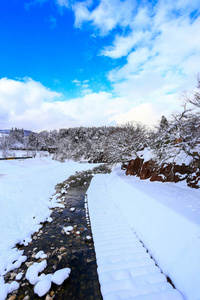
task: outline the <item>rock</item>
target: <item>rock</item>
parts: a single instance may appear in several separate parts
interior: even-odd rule
[[[130,161],[127,167],[126,174],[127,175],[135,175],[139,174],[143,161],[143,159],[141,159],[138,157],[134,160],[130,160]]]
[[[21,286],[23,287],[27,285],[27,283],[22,283]]]
[[[121,169],[126,169],[126,175],[135,175],[143,179],[150,179],[150,181],[173,182],[178,182],[186,179],[188,186],[196,188],[200,188],[200,174],[198,162],[188,166],[184,164],[180,165],[173,163],[166,163],[161,166],[158,166],[155,161],[151,160],[144,162],[144,160],[138,157],[135,160],[133,159],[129,161],[128,165],[123,165]]]
[[[60,255],[56,256],[58,257],[59,263],[62,259],[62,256]]]
[[[51,298],[55,293],[54,291],[51,291],[50,294]]]
[[[62,258],[64,256],[67,255],[67,252],[63,252],[61,255]]]
[[[10,275],[10,279],[12,280],[13,279],[17,276],[17,273],[12,272]]]
[[[67,249],[65,247],[61,247],[60,250],[60,252],[63,252]]]
[[[143,163],[141,167],[140,174],[139,172],[140,179],[146,179],[150,178],[154,171],[153,164],[154,166],[154,162],[152,161],[148,161],[144,163]]]
[[[15,294],[11,296],[7,299],[10,300],[15,300],[17,296],[16,294]]]
[[[25,262],[26,266],[29,268],[33,263],[34,262]]]
[[[53,299],[48,293],[47,296],[46,295],[45,300],[52,300]]]
[[[200,172],[196,172],[196,174],[191,174],[187,179],[188,186],[194,188],[200,188]]]
[[[86,235],[86,240],[87,242],[91,242],[92,241],[92,237],[88,235],[87,237]]]
[[[93,259],[86,259],[86,262],[89,263],[93,261]]]
[[[30,300],[30,296],[28,295],[26,296],[25,296],[23,300]]]
[[[164,182],[165,181],[162,175],[163,174],[153,174],[151,178],[150,177],[150,181],[159,181]]]

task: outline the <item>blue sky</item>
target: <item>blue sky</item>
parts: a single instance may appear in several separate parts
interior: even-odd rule
[[[155,124],[163,114],[169,116],[181,107],[181,95],[184,90],[190,90],[195,88],[197,75],[200,71],[200,0],[179,0],[175,2],[171,0],[146,1],[128,0],[85,0],[81,1],[67,0],[9,0],[1,2],[0,15],[0,128],[21,127],[37,131],[72,126],[94,126],[119,124],[135,120],[150,125]]]
[[[108,59],[106,64],[103,58],[99,55],[99,50],[102,45],[101,38],[91,38],[92,30],[89,29],[85,31],[74,27],[74,15],[72,11],[66,8],[62,8],[53,1],[41,1],[29,2],[18,0],[7,0],[1,5],[0,16],[0,20],[1,62],[0,77],[6,77],[12,79],[29,77],[54,90],[63,92],[69,97],[77,97],[80,93],[79,88],[73,82],[74,79],[81,81],[90,79],[93,89],[98,91],[109,87],[105,75],[112,63]]]

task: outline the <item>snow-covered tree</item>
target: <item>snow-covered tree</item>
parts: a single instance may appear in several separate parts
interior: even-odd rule
[[[38,150],[39,146],[39,144],[37,134],[36,134],[32,132],[31,132],[28,137],[28,148],[32,150]]]
[[[148,145],[148,141],[147,130],[145,126],[138,123],[132,122],[131,122],[121,126],[116,127],[110,134],[109,133],[105,150],[105,156],[107,161],[113,163],[121,162],[123,163],[129,160],[134,156],[132,155],[137,155],[137,151],[141,150],[146,146]]]
[[[198,88],[190,97],[186,97],[185,100],[182,111],[173,115],[170,121],[169,121],[163,116],[158,127],[156,129],[151,136],[151,148],[154,150],[157,163],[160,165],[170,160],[171,162],[176,161],[177,156],[182,152],[184,152],[186,156],[188,155],[200,160],[200,95],[199,91],[200,87],[200,82],[198,78]]]
[[[9,137],[10,145],[11,148],[15,148],[18,149],[23,148],[24,138],[24,131],[25,130],[16,128],[14,129],[12,128],[9,133]]]
[[[4,158],[7,157],[10,146],[9,136],[7,135],[1,135],[0,140],[0,150],[2,150],[2,155]]]

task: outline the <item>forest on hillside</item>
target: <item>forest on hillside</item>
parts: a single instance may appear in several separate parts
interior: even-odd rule
[[[181,152],[198,162],[200,161],[200,78],[198,78],[198,83],[197,88],[193,94],[189,96],[185,96],[182,111],[171,116],[169,120],[163,115],[158,125],[153,130],[143,125],[135,122],[131,122],[121,126],[101,127],[87,127],[65,128],[58,130],[49,131],[45,130],[38,133],[32,132],[28,133],[22,129],[15,128],[10,130],[8,134],[2,134],[0,138],[0,148],[3,157],[11,156],[13,150],[25,150],[33,156],[39,151],[47,151],[52,154],[53,159],[61,161],[68,159],[78,161],[82,160],[90,162],[124,163],[128,161],[133,157],[137,157],[141,151],[148,148],[148,153],[150,153],[159,166],[168,161],[176,161],[176,158]]]

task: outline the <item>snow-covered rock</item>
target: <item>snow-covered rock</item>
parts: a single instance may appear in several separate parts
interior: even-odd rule
[[[69,268],[64,268],[62,269],[57,271],[53,274],[51,278],[52,282],[58,285],[61,285],[64,281],[65,280],[68,278],[71,271],[71,269]]]
[[[34,285],[39,281],[38,274],[43,271],[46,267],[47,266],[47,262],[48,261],[44,260],[39,263],[36,262],[31,265],[28,269],[25,277],[26,277],[27,280],[33,285]]]
[[[45,278],[47,279],[44,279],[40,281],[35,285],[34,289],[34,293],[35,293],[40,297],[44,296],[50,289],[51,287],[51,279],[49,278]]]

